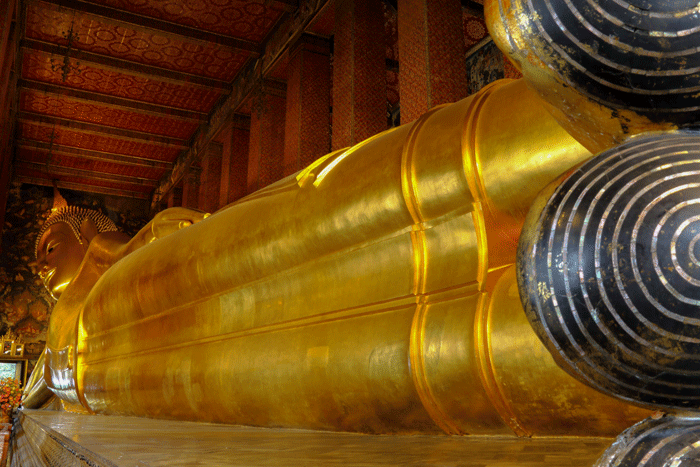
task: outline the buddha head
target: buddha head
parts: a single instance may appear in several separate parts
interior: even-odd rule
[[[54,210],[44,224],[37,237],[35,248],[38,273],[48,291],[54,299],[58,299],[78,271],[90,242],[98,233],[117,230],[115,224],[107,217],[98,211],[72,206],[67,206]]]

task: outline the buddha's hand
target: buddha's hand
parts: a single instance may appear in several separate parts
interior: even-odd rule
[[[156,214],[151,222],[151,230],[152,238],[148,240],[151,242],[157,239],[162,238],[176,231],[198,222],[211,215],[198,210],[180,207],[173,207],[164,210]]]

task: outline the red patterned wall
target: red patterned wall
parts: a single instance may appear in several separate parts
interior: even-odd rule
[[[232,202],[246,195],[247,185],[248,162],[250,135],[250,131],[236,128],[231,129],[231,150],[229,164],[229,180],[228,203]]]
[[[386,114],[387,95],[386,78],[386,44],[383,38],[384,24],[383,8],[381,0],[349,0],[337,4],[335,21],[336,31],[334,39],[333,88],[333,124],[332,149],[337,149],[354,144],[370,137],[386,129],[387,125]]]
[[[399,0],[399,26],[402,39],[399,45],[401,60],[401,119],[403,123],[413,121],[436,105],[454,102],[467,96],[467,83],[464,57],[465,51],[463,41],[462,8],[459,0]]]
[[[468,50],[488,36],[488,31],[483,17],[470,13],[465,9],[462,16],[464,35],[465,50]]]
[[[286,109],[286,102],[285,98],[265,93],[260,99],[253,103],[253,108],[251,116],[250,135],[250,153],[248,171],[248,192],[250,193],[281,179],[283,175],[284,133],[285,127],[279,123],[284,121]]]
[[[221,175],[222,157],[218,154],[211,154],[206,156],[202,161],[203,171],[202,169],[199,190],[199,208],[204,211],[211,213],[218,209],[221,180]]]
[[[324,155],[330,151],[330,62],[328,54],[323,54],[308,50],[300,49],[290,61],[288,68],[287,91],[287,107],[285,124],[284,175],[289,175],[305,167],[318,158]]]
[[[261,125],[260,158],[259,187],[263,187],[275,182],[283,178],[284,134],[284,125],[279,124],[284,121],[286,108],[286,98],[272,95],[267,95],[263,103],[264,108],[265,117]]]

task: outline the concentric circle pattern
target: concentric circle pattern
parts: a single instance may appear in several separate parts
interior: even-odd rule
[[[608,107],[631,109],[655,121],[666,121],[682,124],[695,123],[700,104],[700,6],[696,0],[520,0],[524,17],[529,21],[528,41],[534,45],[533,51],[569,85]]]
[[[700,419],[666,416],[658,419],[650,418],[645,420],[624,431],[598,461],[594,467],[657,467],[661,466],[676,467],[690,467],[697,466],[700,461]]]
[[[564,368],[584,382],[611,395],[653,407],[676,408],[699,408],[700,401],[700,132],[686,131],[637,137],[592,159],[562,183],[548,200],[540,213],[531,213],[522,235],[518,257],[521,298],[535,330]]]

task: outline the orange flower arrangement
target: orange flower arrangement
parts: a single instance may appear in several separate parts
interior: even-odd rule
[[[21,401],[22,393],[20,381],[11,377],[7,377],[0,380],[0,409],[2,413],[11,416],[13,410],[19,407]]]

